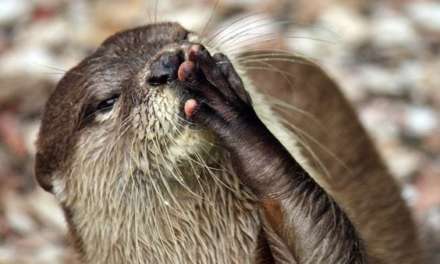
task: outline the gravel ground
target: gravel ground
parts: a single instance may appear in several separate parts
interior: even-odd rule
[[[227,32],[235,32],[240,41],[233,45],[233,51],[244,49],[256,41],[271,43],[283,35],[289,51],[308,57],[322,65],[342,86],[344,91],[356,108],[364,124],[370,132],[389,167],[403,187],[403,194],[411,207],[429,244],[433,263],[440,263],[440,1],[408,0],[371,1],[355,0],[290,0],[222,0],[217,6],[214,0],[161,0],[157,6],[153,0],[106,1],[26,0],[0,0],[0,264],[16,263],[72,263],[73,255],[65,240],[66,229],[62,213],[52,197],[35,186],[32,173],[34,143],[44,102],[63,73],[92,51],[106,37],[118,30],[154,21],[177,20],[188,28],[205,32],[213,31],[218,26],[231,24],[237,16],[256,15],[241,21],[240,26],[230,27]],[[246,24],[246,34],[239,28]]]

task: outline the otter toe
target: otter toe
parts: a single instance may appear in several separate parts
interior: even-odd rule
[[[187,118],[191,118],[196,110],[198,106],[198,102],[194,99],[190,99],[186,101],[184,107],[184,111]]]

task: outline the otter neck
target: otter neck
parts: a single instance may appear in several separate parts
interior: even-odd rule
[[[89,200],[95,200],[100,202],[73,202],[69,208],[73,216],[69,220],[72,230],[80,243],[79,251],[84,263],[232,263],[236,262],[253,264],[260,225],[257,206],[252,196],[241,184],[238,179],[227,167],[226,159],[222,158],[220,162],[209,164],[186,164],[174,172],[163,170],[157,168],[148,175],[140,171],[136,171],[131,175],[124,175],[119,178],[126,180],[112,184],[113,188],[109,189],[113,197],[102,201],[102,196],[94,187],[88,192]],[[171,180],[177,176],[184,180]]]

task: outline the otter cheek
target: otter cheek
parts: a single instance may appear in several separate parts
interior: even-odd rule
[[[197,101],[194,99],[190,99],[186,101],[184,107],[184,112],[186,116],[188,119],[192,118],[193,115],[196,110],[196,109],[198,105]]]

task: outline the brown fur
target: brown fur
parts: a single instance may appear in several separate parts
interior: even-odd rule
[[[312,151],[304,150],[304,154],[311,160],[318,158],[322,165],[315,163],[315,168],[320,168],[323,176],[316,180],[333,196],[340,206],[344,208],[357,227],[365,241],[370,255],[375,256],[377,263],[423,263],[422,253],[416,228],[409,211],[400,195],[400,189],[384,165],[368,135],[360,123],[354,111],[342,94],[339,88],[335,83],[326,73],[313,63],[302,58],[290,56],[295,63],[288,63],[275,60],[268,62],[273,68],[265,71],[249,71],[250,77],[261,92],[284,102],[281,104],[274,103],[273,108],[289,123],[294,125],[293,132],[301,137],[305,144],[310,147]],[[283,106],[284,103],[296,107],[296,111]],[[253,65],[262,65],[255,62]]]
[[[262,201],[262,206],[264,210],[266,220],[271,224],[269,225],[276,227],[280,227],[284,221],[281,209],[281,207],[278,201],[274,199],[267,199]]]
[[[108,86],[108,90],[115,89],[119,86],[124,85],[124,81],[131,76],[133,72],[138,71],[144,66],[144,62],[149,59],[165,45],[173,43],[178,39],[182,40],[186,38],[188,32],[181,27],[166,23],[155,27],[141,27],[127,31],[122,39],[118,33],[107,39],[96,52],[68,72],[59,83],[47,103],[37,143],[38,149],[36,156],[36,165],[35,169],[38,181],[47,190],[51,190],[52,175],[55,171],[64,170],[70,166],[66,161],[70,160],[81,129],[85,124],[86,120],[83,114],[89,105],[93,104],[103,95],[96,91],[97,86]],[[163,39],[157,46],[147,46],[152,39]]]
[[[264,134],[265,139],[242,133],[242,143],[261,139],[266,145],[236,143],[234,148],[203,131],[192,131],[189,136],[179,129],[165,129],[163,121],[175,118],[176,99],[188,96],[175,87],[155,88],[147,84],[151,68],[148,62],[168,46],[174,46],[188,37],[188,32],[176,24],[166,23],[134,29],[112,36],[92,55],[66,74],[47,104],[39,137],[36,161],[36,176],[42,187],[55,193],[64,207],[77,249],[85,263],[214,263],[307,263],[364,263],[363,238],[370,263],[420,263],[420,254],[413,223],[399,193],[399,189],[386,170],[351,108],[334,83],[317,67],[306,62],[294,64],[272,64],[297,77],[288,82],[269,71],[255,75],[249,72],[250,81],[242,75],[246,88],[250,93],[257,112],[265,124],[257,129],[268,127],[275,137]],[[272,107],[285,119],[310,135],[304,139],[315,155],[301,147],[294,147],[291,138],[281,139],[282,135],[288,135],[269,108],[271,100],[260,95],[258,91],[286,101],[304,110],[307,114]],[[95,105],[119,89],[123,91],[117,108],[106,121],[100,121],[93,116]],[[279,196],[262,203],[255,196],[279,192],[288,197]],[[266,172],[257,182],[247,178],[257,167]],[[226,132],[251,131],[254,127],[243,126],[239,124]],[[192,146],[207,140],[213,147],[206,149]],[[176,150],[192,148],[183,158],[177,158]],[[320,163],[305,165],[317,157],[326,169],[320,171]],[[191,193],[175,182],[181,177]],[[126,128],[123,124],[129,124],[128,132],[121,138],[117,136]],[[178,140],[190,142],[191,146],[179,145]],[[307,158],[306,162],[295,162],[303,155]],[[241,147],[253,146],[248,153]],[[295,131],[293,136],[301,137],[302,132]],[[278,176],[283,180],[271,185]],[[151,135],[158,145],[151,145]],[[310,138],[318,140],[325,149]],[[284,146],[277,141],[272,141],[276,136]],[[193,156],[200,159],[192,163]]]

